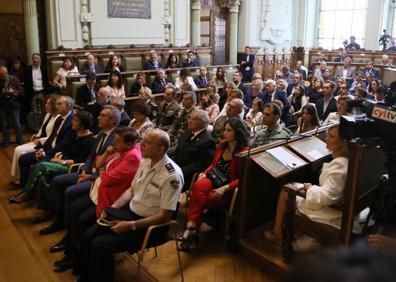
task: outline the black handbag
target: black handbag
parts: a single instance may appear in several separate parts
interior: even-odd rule
[[[206,173],[207,178],[212,182],[213,186],[215,189],[220,187],[229,183],[230,181],[229,177],[228,177],[221,172],[218,167],[215,166]]]

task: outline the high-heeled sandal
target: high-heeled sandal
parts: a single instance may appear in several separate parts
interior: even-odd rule
[[[24,191],[23,191],[18,194],[9,198],[9,203],[16,204],[20,204],[31,199],[32,198],[28,196],[30,195],[24,195],[24,196],[21,200],[20,197],[26,192]]]
[[[185,231],[185,232],[177,237],[177,241],[181,243],[178,246],[180,251],[188,251],[194,248],[198,245],[198,235],[197,237],[196,227],[187,227]],[[190,231],[187,237],[183,236],[186,231]]]

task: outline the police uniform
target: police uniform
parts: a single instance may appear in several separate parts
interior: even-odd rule
[[[175,211],[184,182],[183,174],[179,166],[172,161],[166,154],[165,156],[151,168],[151,159],[145,159],[142,161],[131,185],[134,194],[132,199],[126,207],[120,209],[120,212],[124,211],[130,215],[127,217],[136,220],[154,215],[161,209]],[[80,243],[81,248],[78,263],[78,269],[80,273],[80,278],[85,281],[113,281],[114,273],[114,253],[126,251],[135,251],[139,250],[146,234],[147,228],[143,229],[130,230],[120,234],[114,233],[107,227],[101,227],[98,225],[94,225],[85,232]],[[157,229],[152,233],[149,244],[154,242],[163,240],[168,231],[168,227],[166,226]]]
[[[163,101],[159,104],[158,109],[157,115],[154,121],[154,124],[159,128],[165,131],[169,130],[169,129],[177,117],[180,110],[180,106],[177,102],[176,100],[173,101],[169,103],[165,101]]]
[[[151,159],[144,159],[139,168],[131,185],[134,191],[134,196],[130,203],[130,210],[143,217],[147,217],[156,213],[160,208],[168,210],[176,210],[177,203],[182,188],[184,184],[184,180],[182,171],[179,166],[175,163],[166,155],[153,167],[151,167]]]
[[[285,138],[289,137],[292,133],[290,130],[284,127],[279,123],[278,123],[275,129],[271,131],[268,130],[268,127],[259,130],[256,135],[252,141],[252,146],[255,147],[267,144],[272,142],[277,141],[277,138]],[[271,140],[271,138],[275,139],[276,140]]]

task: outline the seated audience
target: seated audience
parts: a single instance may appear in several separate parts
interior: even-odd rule
[[[368,85],[368,92],[370,96],[375,97],[377,90],[380,85],[379,81],[376,79],[372,79]]]
[[[309,183],[300,184],[306,192],[306,198],[297,197],[297,210],[312,220],[325,224],[339,227],[342,214],[342,212],[329,207],[335,204],[342,200],[346,183],[348,164],[348,151],[347,140],[341,138],[338,127],[333,127],[328,129],[326,140],[327,149],[332,152],[333,160],[329,163],[324,163],[321,174],[319,178],[319,185],[313,185]],[[265,236],[268,241],[275,242],[280,242],[282,238],[282,230],[288,206],[289,206],[288,198],[288,194],[285,190],[281,190],[278,201],[274,228],[265,232]]]
[[[320,77],[324,80],[325,80],[324,75],[325,71],[327,68],[327,64],[325,60],[321,60],[320,63],[319,68],[316,68],[314,72],[314,76],[319,77]]]
[[[165,131],[168,131],[170,127],[173,123],[177,117],[180,110],[180,106],[176,99],[176,88],[170,87],[166,87],[164,95],[164,99],[158,106],[157,110],[157,114],[153,121],[155,127]]]
[[[129,91],[131,92],[130,96],[138,96],[139,94],[139,92],[142,88],[147,86],[146,83],[146,74],[142,72],[138,72],[136,76],[136,82],[131,86],[131,90]]]
[[[214,93],[203,92],[205,93],[202,96],[199,108],[203,110],[208,113],[209,119],[209,124],[213,124],[219,115],[219,107],[217,103],[214,101],[216,101],[216,97]]]
[[[136,129],[139,134],[140,138],[143,139],[145,135],[148,131],[153,129],[154,127],[150,119],[149,120],[150,112],[150,108],[148,104],[142,101],[138,101],[132,105],[131,111],[133,118],[129,124],[129,127]]]
[[[240,152],[246,150],[248,145],[250,133],[241,120],[235,117],[227,120],[225,124],[223,140],[218,145],[216,153],[212,162],[206,170],[199,175],[197,181],[193,184],[190,203],[188,209],[186,229],[182,235],[177,238],[180,242],[179,246],[181,250],[188,250],[192,248],[197,238],[199,229],[205,209],[226,205],[230,203],[234,189],[239,185],[238,174],[238,168],[239,158],[235,156]],[[224,181],[213,181],[212,174],[218,175],[221,174]]]
[[[62,272],[75,266],[77,258],[79,254],[79,249],[83,247],[80,240],[82,233],[93,225],[100,226],[95,222],[101,215],[105,208],[110,207],[129,187],[136,174],[142,158],[138,142],[139,138],[137,131],[135,129],[126,127],[120,127],[115,130],[114,142],[113,147],[108,147],[104,154],[98,157],[95,162],[95,165],[100,172],[99,176],[95,180],[89,193],[85,193],[73,201],[70,208],[70,220],[67,233],[64,238],[66,247],[64,258],[54,263],[57,272]]]
[[[111,97],[121,98],[125,98],[126,97],[125,93],[124,84],[122,76],[120,72],[116,70],[114,70],[110,72],[109,79],[107,85],[107,86],[111,92]]]
[[[320,122],[318,114],[315,105],[311,103],[308,103],[302,108],[301,115],[297,121],[297,127],[296,134],[300,134],[314,130],[316,130],[319,126],[320,128]]]
[[[293,73],[291,72],[289,67],[285,65],[282,65],[281,68],[281,72],[283,76],[282,78],[289,84],[290,83],[292,83],[293,75]]]
[[[315,104],[317,101],[323,97],[322,89],[323,85],[323,79],[319,77],[316,77],[312,80],[313,82],[310,88],[308,88],[307,93],[308,102],[311,103]]]
[[[346,57],[343,62],[343,67],[338,67],[336,68],[335,77],[341,77],[345,80],[351,80],[353,75],[354,70],[353,70],[351,66],[352,60],[350,57]]]
[[[293,76],[292,81],[293,82],[289,83],[286,91],[287,92],[287,96],[289,96],[294,92],[295,88],[297,85],[301,85],[304,86],[304,82],[300,73],[295,73]]]
[[[333,96],[333,92],[335,85],[333,82],[329,81],[325,81],[323,85],[323,98],[319,99],[316,103],[316,106],[320,120],[324,121],[331,112],[336,112],[337,110],[336,101],[334,97]]]
[[[374,97],[376,102],[383,104],[385,104],[386,103],[385,98],[387,92],[387,88],[384,86],[379,86],[377,89]]]
[[[160,68],[164,68],[162,64],[158,61],[157,57],[157,53],[153,50],[150,52],[149,59],[150,57],[149,61],[146,62],[145,66],[145,70],[156,70]]]
[[[256,147],[276,141],[280,139],[287,139],[291,135],[291,131],[281,125],[280,122],[281,110],[279,106],[274,103],[266,103],[264,106],[262,122],[266,127],[261,129],[257,131],[251,142],[252,147]]]
[[[332,123],[336,123],[340,122],[340,117],[345,115],[349,115],[348,108],[348,101],[352,100],[350,97],[346,96],[341,96],[337,101],[337,112],[332,112],[328,115],[326,119],[322,124],[323,125],[331,124]]]
[[[91,148],[93,144],[93,138],[90,129],[92,125],[92,114],[82,111],[76,113],[73,117],[72,123],[73,137],[73,141],[61,151],[58,152],[53,158],[48,161],[43,161],[34,166],[31,171],[22,192],[10,198],[10,203],[20,203],[32,199],[36,192],[39,192],[38,204],[38,208],[48,210],[49,183],[55,175],[67,173],[70,166],[74,164],[83,162],[89,154]]]
[[[84,109],[89,105],[95,103],[97,96],[98,89],[96,83],[96,77],[94,73],[90,72],[88,72],[86,76],[86,83],[83,85],[77,88],[76,100],[75,104],[79,106]]]
[[[276,84],[274,80],[268,80],[266,81],[265,90],[266,90],[264,94],[262,99],[264,103],[269,103],[274,101],[275,100],[279,100],[281,101],[283,105],[281,114],[281,118],[283,122],[286,122],[288,118],[289,114],[290,105],[286,92],[276,89]],[[301,77],[302,76],[298,74],[297,76]]]
[[[356,88],[359,83],[363,83],[363,73],[361,71],[357,71],[356,70],[354,79],[353,81],[349,89],[349,90],[351,93],[355,93],[356,92]]]
[[[88,53],[87,56],[86,61],[81,68],[80,73],[83,74],[91,73],[95,74],[102,73],[102,71],[101,67],[96,64],[95,61],[95,57],[92,53]]]
[[[308,77],[308,69],[304,66],[302,61],[300,60],[299,60],[296,62],[295,69],[296,70],[300,73],[301,73],[303,80],[306,80]]]
[[[31,137],[31,142],[18,146],[14,149],[12,162],[11,169],[11,176],[19,177],[19,168],[18,163],[19,157],[25,154],[30,153],[35,151],[35,147],[40,143],[41,145],[45,143],[46,140],[50,135],[53,129],[55,122],[58,117],[58,113],[56,107],[56,100],[60,97],[56,94],[52,94],[47,97],[45,107],[46,114],[44,118],[43,123],[40,128],[38,132]],[[17,181],[12,181],[12,183],[19,185],[19,180]]]
[[[140,165],[135,177],[127,190],[112,204],[112,208],[127,216],[128,220],[113,221],[111,227],[104,229],[96,224],[92,225],[83,235],[80,244],[81,248],[79,253],[78,264],[74,270],[80,275],[80,279],[84,281],[114,281],[114,253],[139,249],[143,241],[148,227],[169,221],[176,209],[181,190],[184,184],[182,171],[166,154],[170,139],[164,131],[156,129],[149,132],[141,143],[141,152],[144,159]],[[167,226],[157,230],[159,238],[166,235],[168,231]],[[149,244],[156,243],[154,239]]]
[[[175,87],[179,89],[183,87],[185,85],[191,85],[192,89],[193,90],[197,90],[198,88],[194,81],[194,80],[190,74],[190,71],[187,69],[182,68],[180,71],[179,77],[177,77],[175,83]]]
[[[66,89],[67,85],[66,77],[70,75],[75,75],[79,74],[79,72],[77,66],[75,66],[74,61],[69,57],[64,57],[62,67],[59,68],[56,73],[52,81],[52,86],[59,91]]]
[[[120,111],[121,115],[119,126],[128,126],[131,120],[129,114],[124,110],[125,104],[125,100],[121,98],[113,97],[111,97],[110,100],[110,105],[114,106],[115,107]]]
[[[341,51],[339,52],[339,56],[335,58],[334,62],[335,61],[336,62],[340,62],[340,63],[344,61],[344,60],[347,56],[347,51],[345,49],[341,48],[340,47]]]
[[[154,94],[159,93],[163,93],[165,92],[165,88],[168,83],[172,83],[166,77],[165,70],[163,69],[157,69],[156,73],[156,77],[151,86],[152,93]]]
[[[200,66],[200,65],[199,61],[195,58],[195,55],[193,50],[188,50],[187,53],[187,57],[183,62],[182,66],[183,68],[188,67],[196,67]]]
[[[188,189],[194,173],[201,172],[209,165],[213,158],[216,147],[215,141],[207,130],[207,127],[209,123],[209,116],[204,110],[194,110],[189,117],[188,122],[187,130],[182,133],[179,138],[177,147],[172,159],[179,165],[182,170],[185,184],[182,191],[184,191]]]
[[[233,73],[233,77],[232,81],[236,86],[236,87],[242,91],[243,95],[244,98],[247,94],[248,89],[247,88],[242,81],[242,73],[238,71],[236,71]]]
[[[340,85],[338,95],[334,97],[337,101],[339,98],[340,97],[349,97],[352,101],[354,98],[355,97],[351,94],[350,93],[348,89],[348,84],[345,82],[341,82]]]
[[[291,116],[290,124],[295,124],[297,120],[300,116],[303,108],[308,102],[308,98],[304,95],[305,89],[305,87],[301,85],[297,85],[294,92],[288,98],[290,105],[289,114],[290,112]]]
[[[244,100],[242,99],[243,95],[242,91],[241,91],[235,87],[235,85],[231,82],[229,82],[227,87],[226,90],[227,93],[226,93],[228,97],[226,102],[223,108],[220,112],[218,116],[223,116],[227,115],[227,112],[230,101],[236,98]],[[241,113],[240,114],[240,118],[243,119],[245,114],[245,107],[243,107],[243,109]]]
[[[251,136],[255,135],[256,130],[256,126],[262,124],[263,112],[265,103],[261,99],[257,98],[254,98],[252,108],[250,109],[246,115],[245,120],[250,127],[251,129]]]
[[[38,162],[51,160],[57,152],[62,152],[73,142],[74,134],[72,127],[73,113],[74,101],[71,97],[65,96],[61,96],[56,101],[57,112],[59,115],[55,122],[51,133],[43,144],[39,144],[36,147],[34,152],[27,153],[21,156],[18,161],[20,172],[20,182],[21,186],[25,186],[32,167],[32,166]]]
[[[177,55],[172,52],[168,57],[167,62],[165,67],[166,69],[171,68],[178,68],[180,67],[180,63],[179,65]]]
[[[200,71],[200,75],[194,79],[194,81],[196,85],[199,89],[204,88],[206,88],[210,79],[209,80],[207,68],[204,66],[200,66],[199,71]]]
[[[288,88],[288,83],[283,79],[282,78],[278,78],[277,80],[276,78],[276,89],[286,92],[287,86]]]
[[[355,99],[366,99],[366,98],[370,99],[374,99],[375,98],[370,95],[369,94],[365,87],[357,87],[356,90],[355,95]]]
[[[157,106],[153,101],[153,97],[151,89],[147,87],[143,87],[139,92],[139,100],[147,104],[148,105],[150,110],[149,115],[150,120],[154,119],[156,117],[157,113]]]
[[[110,73],[114,71],[122,72],[124,71],[123,67],[120,63],[120,59],[116,55],[112,55],[109,59],[109,60],[105,68],[104,72],[106,73]]]
[[[40,235],[44,235],[53,233],[64,228],[65,224],[69,222],[69,218],[68,218],[71,201],[84,193],[86,193],[90,190],[93,181],[97,177],[98,173],[95,167],[95,160],[107,150],[107,148],[113,144],[115,129],[119,124],[120,120],[120,111],[112,105],[105,105],[98,118],[98,126],[101,130],[97,135],[96,141],[90,152],[90,154],[79,171],[56,176],[52,180],[50,194],[50,206],[51,210],[55,215],[55,220],[47,227],[40,230]],[[53,252],[63,251],[65,248],[65,242],[62,238],[58,243],[51,247],[50,251]]]
[[[220,88],[224,88],[225,84],[227,83],[227,79],[226,78],[224,69],[222,67],[218,67],[220,68],[217,68],[216,75],[213,76],[211,80],[212,81],[214,82],[216,86],[220,93],[221,92],[219,89]]]
[[[99,88],[98,95],[96,100],[94,104],[89,104],[83,109],[91,113],[93,117],[93,125],[92,130],[95,135],[97,134],[99,129],[98,126],[98,118],[105,105],[109,104],[111,92],[110,92],[109,88],[105,87]]]
[[[264,98],[264,94],[262,91],[264,87],[263,82],[260,80],[257,79],[252,81],[251,87],[249,87],[247,93],[246,92],[246,96],[243,97],[244,103],[247,108],[251,108],[252,106],[253,100],[257,98],[263,100]]]
[[[374,68],[373,66],[373,62],[371,61],[367,61],[366,64],[365,68],[364,68],[361,70],[364,76],[368,73],[371,73],[374,79],[378,79],[380,78],[379,71]]]

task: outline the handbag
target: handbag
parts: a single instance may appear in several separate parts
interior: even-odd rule
[[[229,177],[228,177],[221,172],[218,167],[215,166],[206,173],[207,178],[211,181],[213,186],[215,189],[220,187],[229,183],[230,181]]]

